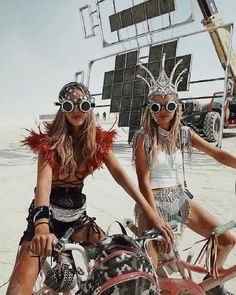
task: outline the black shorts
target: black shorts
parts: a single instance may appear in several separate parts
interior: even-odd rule
[[[102,232],[98,226],[94,221],[95,219],[88,216],[85,211],[78,219],[72,222],[64,222],[57,220],[50,214],[50,218],[49,223],[50,232],[54,234],[59,240],[71,226],[76,230],[82,229],[85,225],[93,228],[95,232]],[[72,209],[78,206],[82,206],[86,201],[86,196],[82,193],[79,197],[77,194],[77,202],[73,201],[74,197],[72,196],[71,191],[74,192],[74,190],[70,188],[56,188],[52,190],[50,197],[50,202],[65,209]],[[26,219],[28,224],[26,229],[23,234],[20,241],[20,246],[23,241],[31,241],[35,234],[35,227],[33,219],[34,211],[34,201],[33,199],[28,210],[28,215]],[[82,194],[82,199],[81,197]]]

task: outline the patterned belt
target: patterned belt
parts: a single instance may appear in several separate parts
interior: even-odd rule
[[[183,189],[181,185],[177,185],[179,186],[169,187],[160,191],[154,191],[154,195],[155,199],[156,199],[163,202],[172,202],[179,198],[182,193],[183,193]]]
[[[50,205],[52,206],[50,207],[53,218],[59,221],[66,222],[72,222],[76,220],[84,214],[86,210],[86,202],[83,206],[83,207],[76,209],[68,209],[60,208],[54,205]]]

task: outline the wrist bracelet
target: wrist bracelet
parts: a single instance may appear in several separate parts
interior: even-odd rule
[[[42,218],[47,218],[48,220],[50,216],[49,211],[49,207],[47,206],[40,206],[34,209],[33,220],[34,224],[35,222],[35,221]]]
[[[49,227],[49,222],[45,222],[47,221],[43,222],[40,222],[36,224],[35,223],[35,228],[39,225],[43,224],[47,224]]]

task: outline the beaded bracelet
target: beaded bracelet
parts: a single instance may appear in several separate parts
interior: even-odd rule
[[[35,225],[36,228],[38,225],[45,224],[49,225],[49,222],[45,222],[47,221],[43,222],[40,222],[36,224]]]

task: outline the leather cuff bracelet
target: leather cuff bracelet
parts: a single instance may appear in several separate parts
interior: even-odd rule
[[[50,215],[49,214],[49,207],[47,206],[40,206],[34,209],[33,219],[33,223],[34,222],[39,219],[44,218],[45,218],[49,219]]]

